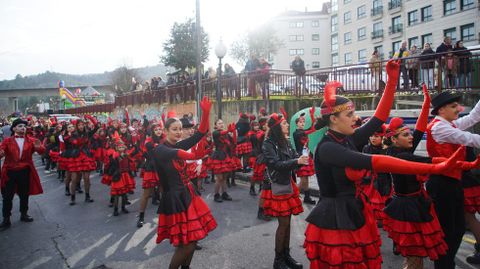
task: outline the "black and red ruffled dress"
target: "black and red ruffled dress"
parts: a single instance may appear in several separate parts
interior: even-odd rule
[[[417,180],[417,175],[408,175],[392,174],[393,179],[394,191],[392,198],[387,204],[384,210],[384,214],[383,227],[393,241],[396,251],[403,256],[429,257],[432,260],[436,260],[442,255],[446,254],[448,247],[444,239],[444,234],[438,220],[432,201],[426,192],[422,183]],[[427,163],[432,163],[432,158],[416,156],[412,153],[415,149],[424,132],[414,131],[414,145],[413,150],[406,150],[394,147],[388,148],[388,155],[399,158],[411,161]]]
[[[97,134],[94,134],[91,144],[92,146],[93,154],[95,161],[100,162],[106,162],[106,157],[107,159],[106,152],[106,138],[105,136],[101,136]]]
[[[96,129],[90,131],[78,132],[78,131],[74,133],[70,136],[64,136],[66,150],[63,154],[63,157],[67,159],[65,163],[66,167],[66,170],[70,172],[87,172],[92,171],[96,169],[96,163],[92,151],[90,140],[96,130]]]
[[[300,129],[296,129],[294,133],[293,132],[293,136],[295,147],[295,149],[299,155],[302,155],[304,147],[308,147],[307,142],[308,144],[308,136],[305,131],[306,130]],[[315,175],[315,171],[313,163],[312,154],[309,154],[309,164],[307,165],[302,166],[296,171],[296,175],[299,177],[307,177]]]
[[[462,175],[462,182],[464,193],[464,206],[465,212],[469,213],[474,214],[478,212],[480,213],[480,176],[477,170],[475,174],[473,171],[465,171]],[[474,161],[476,157],[472,147],[466,147],[466,161]]]
[[[311,263],[310,268],[315,269],[324,268],[347,269],[380,269],[382,261],[380,250],[381,240],[373,212],[361,191],[360,186],[365,170],[372,170],[372,157],[357,151],[367,143],[369,137],[383,123],[375,117],[361,127],[356,129],[354,135],[348,136],[329,130],[317,147],[314,156],[315,169],[321,197],[315,207],[307,218],[308,225],[306,229],[304,246],[307,256]]]
[[[252,151],[252,144],[250,140],[248,135],[250,128],[250,124],[248,119],[239,118],[241,119],[236,123],[236,127],[238,134],[238,141],[237,139],[235,154],[239,156],[243,155],[247,155],[251,153]]]
[[[201,140],[203,134],[196,132],[193,136],[179,142],[175,146],[166,142],[157,146],[153,151],[153,157],[156,170],[162,180],[160,182],[163,190],[158,209],[159,218],[156,243],[161,243],[164,239],[169,239],[170,243],[176,246],[185,245],[189,243],[198,241],[204,238],[213,230],[218,226],[208,207],[201,197],[196,194],[193,187],[188,178],[186,172],[186,161],[177,158],[177,149],[188,150]]]
[[[111,196],[127,194],[131,189],[130,183],[133,179],[133,174],[132,169],[134,161],[127,155],[121,157],[118,153],[114,152],[110,157],[108,169],[105,173],[103,177],[106,181],[110,181],[110,185],[111,189],[110,194]]]
[[[232,147],[231,143],[232,143],[231,139],[228,133],[222,133],[223,131],[215,130],[212,134],[214,144],[215,148],[208,161],[207,165],[209,170],[211,170],[213,174],[227,173],[235,170],[234,167],[235,167],[234,162],[232,159]]]
[[[252,165],[253,171],[252,180],[257,182],[261,182],[265,179],[265,175],[266,163],[265,165],[262,149],[263,142],[265,138],[265,132],[262,130],[260,130],[251,136],[251,139],[253,147],[253,157],[254,161],[252,161]]]
[[[266,173],[270,173],[270,176],[266,176],[262,186],[261,199],[263,199],[263,207],[265,215],[276,217],[281,217],[300,214],[304,211],[300,197],[299,189],[293,179],[294,177],[294,170],[298,168],[297,157],[298,157],[295,151],[291,148],[290,143],[287,143],[286,147],[280,147],[271,139],[267,138],[263,143],[262,148],[264,162],[268,168]],[[291,184],[291,192],[287,194],[274,194],[272,191],[272,184],[281,184],[282,182],[277,183],[273,182],[275,174],[279,174],[286,175],[289,179],[287,184]]]
[[[145,158],[145,163],[141,173],[143,181],[142,182],[142,189],[152,188],[156,187],[159,183],[159,179],[158,174],[155,170],[155,167],[152,155],[154,148],[159,145],[163,141],[159,138],[155,138],[149,137],[145,140],[145,150],[144,154]]]

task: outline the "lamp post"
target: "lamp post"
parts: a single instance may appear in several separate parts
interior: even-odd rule
[[[222,68],[222,61],[221,63],[222,58],[226,55],[227,49],[222,40],[220,39],[219,43],[216,45],[215,49],[215,53],[219,60],[219,63],[217,75],[217,85],[216,94],[218,109],[218,116],[220,120],[222,117],[222,99],[223,95],[221,91]]]

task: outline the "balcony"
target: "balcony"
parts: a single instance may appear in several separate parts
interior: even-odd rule
[[[384,36],[384,31],[383,29],[381,30],[377,30],[372,32],[371,35],[371,39],[373,40],[381,38],[385,37]]]
[[[378,18],[382,17],[383,13],[383,6],[377,6],[379,7],[372,8],[371,11],[371,16],[374,17]]]
[[[388,9],[391,10],[401,9],[402,5],[402,0],[390,0],[388,4]]]
[[[389,27],[389,34],[391,35],[399,33],[402,33],[403,31],[403,24],[401,23],[399,24],[397,24]]]

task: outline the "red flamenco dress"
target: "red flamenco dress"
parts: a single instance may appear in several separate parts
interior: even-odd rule
[[[465,171],[462,176],[462,182],[464,193],[464,206],[465,212],[473,214],[480,212],[480,177],[476,174],[472,173],[472,171]],[[472,147],[466,147],[466,161],[474,161],[476,157]]]
[[[231,140],[229,137],[228,131],[223,131],[215,130],[212,134],[214,144],[215,148],[213,152],[208,161],[208,169],[211,170],[214,175],[217,174],[227,173],[235,170],[234,167],[232,159],[232,153]]]
[[[252,152],[252,144],[249,138],[250,125],[250,121],[248,115],[246,114],[241,113],[238,121],[236,124],[236,129],[238,133],[238,139],[235,144],[236,144],[235,153],[237,156],[248,155]]]
[[[441,256],[446,254],[448,247],[444,239],[444,234],[440,225],[431,200],[425,190],[423,185],[418,179],[423,181],[424,177],[412,175],[408,175],[392,174],[393,179],[394,191],[392,198],[386,205],[383,225],[389,236],[394,242],[395,250],[403,256],[428,257],[432,260],[436,260]],[[413,150],[406,150],[394,147],[388,148],[388,154],[395,157],[411,161],[427,163],[432,163],[432,158],[413,155]],[[420,141],[423,134],[422,132],[415,130],[414,134],[414,145],[418,145],[415,141]]]
[[[307,147],[308,147],[308,134],[305,130],[301,129],[296,129],[294,133],[293,132],[293,136],[295,147],[295,149],[299,155],[303,154],[303,149]],[[312,156],[309,153],[309,161],[308,165],[301,166],[296,172],[297,177],[309,177],[314,175],[315,173]]]
[[[159,220],[156,243],[161,243],[164,239],[169,239],[170,243],[176,246],[184,245],[201,240],[218,226],[208,207],[201,197],[196,194],[186,174],[186,162],[183,156],[185,154],[195,155],[178,149],[187,150],[199,142],[203,134],[197,131],[193,136],[179,142],[176,145],[172,145],[167,142],[156,147],[153,152],[154,163],[161,179],[161,183],[163,190],[158,208]]]
[[[265,179],[265,175],[266,163],[265,165],[263,154],[261,149],[262,149],[263,142],[265,137],[265,132],[262,130],[260,130],[251,136],[252,138],[254,161],[252,166],[253,170],[252,180],[257,182],[261,182]]]
[[[111,187],[110,196],[120,196],[128,193],[130,190],[129,184],[133,178],[131,169],[133,161],[129,156],[120,157],[118,153],[113,154],[113,155],[109,165],[109,169],[107,171],[108,176],[111,178]]]
[[[159,183],[159,179],[158,174],[155,170],[153,159],[151,154],[154,148],[161,142],[161,138],[156,138],[148,137],[145,141],[145,162],[144,167],[141,174],[143,179],[142,184],[142,188],[145,189],[157,187]]]
[[[96,163],[92,153],[90,144],[89,139],[93,134],[95,130],[92,131],[76,132],[71,136],[65,136],[64,140],[66,144],[72,148],[67,148],[68,153],[65,157],[69,160],[66,163],[66,170],[70,172],[81,172],[92,171],[96,169]]]

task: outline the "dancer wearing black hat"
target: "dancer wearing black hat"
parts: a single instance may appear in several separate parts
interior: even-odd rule
[[[432,122],[427,126],[427,150],[430,157],[450,157],[456,150],[460,149],[463,151],[462,160],[465,160],[465,146],[476,148],[480,148],[480,135],[464,131],[480,121],[480,101],[468,115],[459,119],[459,114],[464,110],[459,103],[461,95],[452,93],[445,91],[433,97],[432,101],[433,109],[431,113],[436,116]],[[465,219],[473,231],[480,231],[480,227],[477,222],[474,215],[470,213],[464,214],[464,192],[462,184],[459,180],[463,178],[462,172],[457,170],[449,173],[448,176],[432,175],[427,183],[427,190],[434,202],[440,223],[445,234],[445,240],[448,245],[447,255],[441,256],[439,260],[435,261],[435,268],[440,269],[446,269],[455,268],[454,258],[459,247],[465,230]],[[480,244],[476,243],[475,248],[478,253],[480,250]]]

